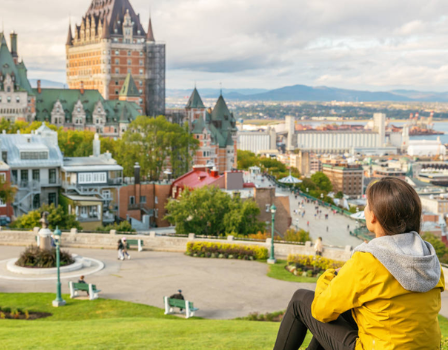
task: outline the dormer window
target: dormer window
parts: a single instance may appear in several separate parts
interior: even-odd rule
[[[79,114],[81,111],[81,110],[78,106],[77,111]]]
[[[100,112],[101,114],[101,108],[99,106],[97,110],[99,114]]]

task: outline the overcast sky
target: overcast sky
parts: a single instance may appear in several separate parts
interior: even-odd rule
[[[274,88],[298,84],[372,90],[386,90],[398,88],[438,91],[448,91],[448,1],[443,0],[196,0],[130,0],[134,8],[141,17],[146,29],[150,4],[156,40],[164,41],[167,45],[167,88],[192,88],[197,81],[198,87],[219,87],[219,81],[226,88]],[[70,13],[73,23],[79,23],[92,0],[1,0],[1,14],[7,34],[13,29],[19,34],[19,53],[27,65],[29,77],[65,82],[65,45]]]

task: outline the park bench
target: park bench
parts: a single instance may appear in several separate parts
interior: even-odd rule
[[[186,314],[186,318],[189,318],[194,316],[195,311],[199,310],[200,309],[194,307],[192,302],[185,300],[169,298],[170,297],[165,296],[164,299],[165,311],[165,315],[173,313],[173,308],[177,308],[185,310]]]
[[[143,250],[143,240],[139,239],[134,240],[130,239],[131,240],[127,240],[126,247],[128,250],[130,247],[131,246],[137,246],[139,252]]]
[[[98,290],[95,285],[91,284],[83,283],[77,283],[69,281],[70,293],[70,298],[74,298],[78,295],[77,291],[84,291],[89,293],[89,300],[93,300],[98,298],[98,293],[102,290]]]

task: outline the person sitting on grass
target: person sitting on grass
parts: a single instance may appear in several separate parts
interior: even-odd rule
[[[182,294],[182,289],[181,291],[179,288],[178,293],[174,294],[169,297],[171,299],[175,299],[184,300],[184,296]],[[180,309],[180,312],[184,311],[182,310],[184,309]]]
[[[438,322],[438,314],[441,308],[441,293],[445,288],[444,276],[434,248],[420,237],[420,232],[422,208],[419,196],[413,188],[404,181],[397,178],[386,177],[378,181],[370,184],[366,191],[367,205],[364,211],[368,230],[376,235],[369,243],[363,243],[354,249],[352,256],[340,270],[329,269],[318,279],[315,292],[307,290],[296,290],[289,304],[279,330],[274,350],[297,350],[302,344],[308,330],[312,333],[313,337],[307,349],[346,350],[379,349],[404,350],[440,349],[441,334]]]

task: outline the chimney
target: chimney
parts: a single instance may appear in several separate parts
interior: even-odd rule
[[[95,157],[99,157],[100,155],[100,149],[101,145],[100,142],[99,135],[96,133],[94,137],[93,146],[93,156]]]
[[[84,83],[85,82],[81,81],[80,86],[80,92],[83,96],[84,92]]]
[[[134,168],[134,180],[135,178],[134,184],[136,185],[140,184],[140,166],[138,162],[136,162]]]
[[[39,94],[41,94],[42,90],[41,89],[41,80],[38,80],[37,83],[37,89]]]
[[[18,64],[18,50],[17,35],[13,30],[10,35],[11,49],[11,54],[13,58],[15,64]]]

